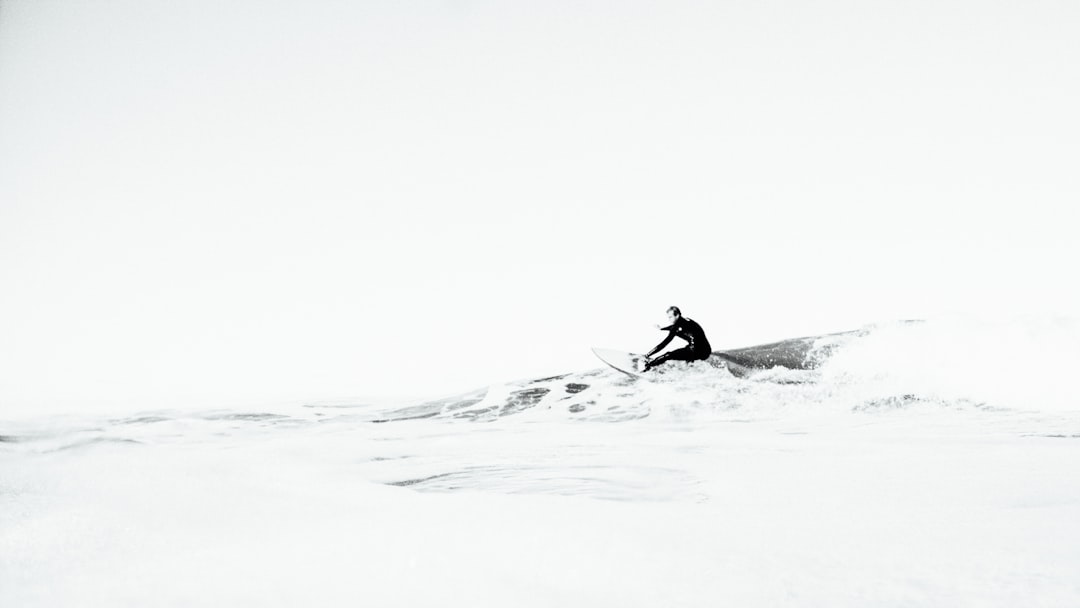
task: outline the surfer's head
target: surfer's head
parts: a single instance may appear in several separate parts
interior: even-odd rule
[[[679,308],[675,306],[671,306],[666,311],[670,321],[674,322],[682,316]]]

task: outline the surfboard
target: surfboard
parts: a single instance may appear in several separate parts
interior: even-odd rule
[[[598,348],[592,348],[592,350],[599,359],[614,369],[635,378],[640,377],[644,359],[643,355],[610,349]]]

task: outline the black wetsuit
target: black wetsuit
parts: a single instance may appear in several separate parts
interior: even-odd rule
[[[673,338],[677,336],[688,342],[687,346],[664,354],[646,365],[646,369],[659,365],[669,360],[694,361],[708,359],[711,353],[711,347],[701,326],[693,320],[680,316],[673,324],[661,329],[670,333],[662,342],[649,352],[648,356],[660,351],[670,343]]]

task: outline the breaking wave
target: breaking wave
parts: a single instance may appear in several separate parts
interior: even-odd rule
[[[1073,320],[1059,318],[985,322],[962,317],[927,321],[905,321],[877,325],[846,333],[787,340],[772,344],[715,353],[712,362],[669,363],[663,374],[635,379],[606,367],[545,378],[498,384],[466,394],[387,411],[377,422],[436,417],[490,422],[511,417],[522,419],[575,418],[585,420],[622,421],[657,416],[699,416],[735,419],[823,413],[911,410],[1007,410],[1059,412],[1080,410],[1080,399],[1069,379],[1080,364],[1080,329]]]

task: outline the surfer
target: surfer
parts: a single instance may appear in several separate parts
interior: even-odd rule
[[[659,329],[669,332],[668,336],[645,356],[644,372],[669,360],[691,361],[704,360],[708,359],[711,353],[711,347],[701,326],[693,320],[683,317],[679,307],[671,306],[666,310],[671,325]],[[688,342],[687,346],[668,352],[653,360],[652,356],[667,346],[674,337],[679,337]]]

